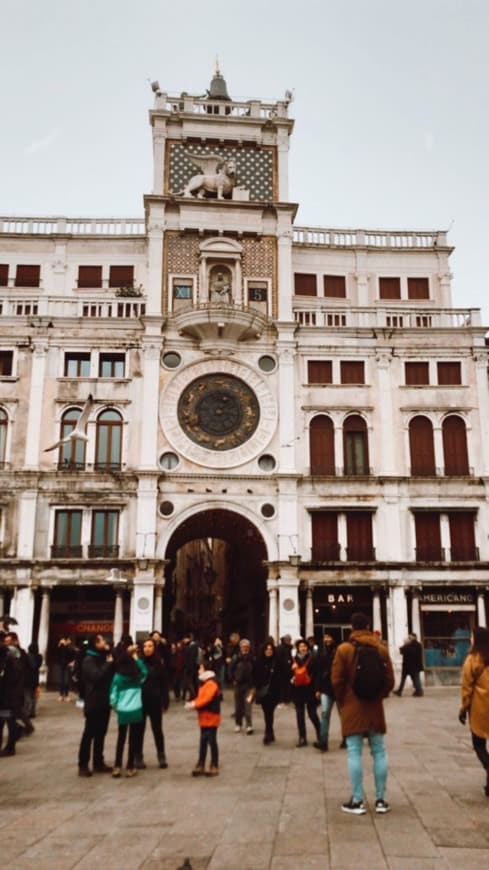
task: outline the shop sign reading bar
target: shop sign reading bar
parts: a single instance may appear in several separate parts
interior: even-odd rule
[[[332,593],[328,593],[327,598],[327,604],[347,604],[354,603],[354,597],[352,594]]]

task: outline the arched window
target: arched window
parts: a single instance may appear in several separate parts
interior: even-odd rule
[[[310,427],[310,465],[311,475],[335,475],[334,437],[334,429],[332,421],[327,415],[317,415],[311,420]]]
[[[444,462],[444,469],[445,475],[469,475],[469,469],[465,421],[457,415],[450,415],[444,419],[442,427]]]
[[[343,427],[344,463],[344,471],[345,475],[369,475],[368,439],[366,421],[360,415],[350,415],[345,421]]]
[[[0,407],[0,468],[5,462],[6,452],[6,448],[8,425],[8,417],[6,411]]]
[[[426,416],[419,415],[411,419],[409,426],[410,457],[411,461],[411,474],[415,476],[434,476],[436,472],[434,446],[432,422]]]
[[[60,446],[58,463],[60,470],[61,468],[80,470],[85,468],[85,455],[86,443],[80,439],[73,439]],[[64,413],[61,420],[60,438],[62,439],[69,435],[75,427],[81,414],[81,410],[77,408],[71,408]]]
[[[122,445],[122,418],[119,412],[115,410],[106,410],[101,413],[97,420],[96,454],[95,465],[96,469],[105,470],[117,470],[121,468]]]

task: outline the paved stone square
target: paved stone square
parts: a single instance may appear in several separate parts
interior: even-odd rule
[[[366,755],[368,814],[362,817],[346,816],[339,805],[350,796],[345,752],[338,749],[340,737],[337,713],[332,716],[331,752],[323,755],[311,746],[296,750],[294,708],[280,708],[276,715],[276,745],[264,747],[261,709],[255,708],[255,735],[235,734],[231,714],[231,694],[227,691],[219,737],[222,773],[216,779],[190,777],[197,756],[198,728],[195,713],[184,712],[182,703],[174,703],[164,720],[169,769],[159,770],[150,732],[146,737],[147,769],[131,780],[98,775],[86,780],[77,776],[76,758],[83,716],[74,704],[58,704],[54,693],[41,696],[35,734],[19,743],[16,757],[0,759],[0,850],[2,865],[12,870],[120,868],[152,870],[177,870],[188,855],[193,870],[338,870],[359,866],[376,870],[440,870],[447,867],[467,870],[489,866],[489,800],[483,793],[484,774],[471,749],[469,731],[457,722],[458,691],[446,688],[429,690],[425,698],[391,697],[387,703],[390,772],[387,797],[393,808],[389,815],[379,816],[372,811],[374,798],[370,759]],[[117,725],[113,715],[106,744],[106,760],[112,763]]]

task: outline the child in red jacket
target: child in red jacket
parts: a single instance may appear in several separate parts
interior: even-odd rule
[[[215,776],[219,774],[218,759],[217,730],[221,720],[220,710],[221,696],[221,691],[216,679],[216,675],[210,668],[209,662],[205,661],[199,666],[199,680],[201,684],[196,698],[186,703],[185,709],[197,709],[200,732],[199,760],[192,772],[192,776]],[[211,763],[209,770],[205,772],[205,763],[208,745],[210,747]]]

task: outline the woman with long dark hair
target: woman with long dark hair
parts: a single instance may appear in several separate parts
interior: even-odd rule
[[[464,662],[462,673],[460,722],[465,725],[468,713],[473,747],[476,755],[486,772],[485,794],[489,797],[489,753],[486,746],[486,741],[489,737],[489,629],[479,627],[474,629],[471,649]]]
[[[120,777],[125,743],[128,730],[129,730],[129,744],[126,777],[133,777],[137,772],[135,765],[135,758],[142,755],[142,723],[143,719],[142,686],[147,674],[146,665],[139,658],[137,645],[129,645],[127,649],[121,648],[115,661],[113,678],[110,690],[110,705],[117,712],[118,720],[118,733],[115,763],[112,773],[112,777]]]
[[[163,770],[167,768],[164,737],[162,725],[162,713],[167,710],[169,705],[169,681],[166,667],[158,651],[154,640],[150,637],[143,642],[143,660],[148,672],[142,688],[143,713],[142,732],[141,755],[136,756],[136,768],[141,769],[146,767],[143,756],[143,745],[146,721],[149,718],[156,748],[159,767]]]
[[[255,701],[262,706],[265,725],[265,734],[262,742],[267,745],[275,741],[274,728],[274,711],[279,702],[280,698],[282,683],[281,665],[276,653],[276,647],[271,637],[264,645],[261,652],[256,661],[254,669]]]

